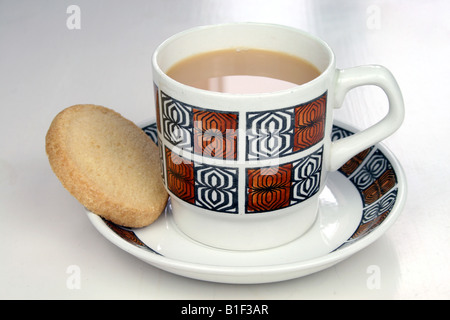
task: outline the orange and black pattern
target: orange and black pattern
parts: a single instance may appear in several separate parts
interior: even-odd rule
[[[388,217],[396,202],[398,189],[397,186],[397,178],[394,170],[388,158],[376,146],[372,146],[357,155],[345,163],[339,170],[343,174],[349,178],[360,194],[363,207],[362,217],[359,225],[353,234],[340,248],[345,247],[368,234],[376,228]],[[335,126],[334,125],[332,135],[332,140],[337,140],[353,134],[351,131]]]
[[[385,211],[387,212],[381,213],[382,214],[376,216],[374,219],[369,221],[365,223],[361,222],[357,229],[354,233],[350,238],[350,242],[352,242],[368,234],[385,220],[389,213],[389,211]]]
[[[259,160],[273,158],[278,158],[288,156],[294,153],[303,151],[317,144],[323,140],[325,131],[327,96],[327,91],[319,97],[308,102],[291,107],[277,110],[251,112],[247,112],[246,116],[247,136],[246,140],[247,149],[246,160]]]
[[[361,192],[362,201],[366,205],[370,205],[379,199],[396,185],[396,179],[395,174],[389,162],[380,150],[374,150],[359,167],[357,171],[349,178]]]
[[[313,153],[298,160],[276,166],[267,167],[247,168],[246,173],[245,213],[257,213],[273,211],[291,206],[306,200],[318,193],[321,179],[323,146]],[[167,188],[177,197],[193,205],[210,210],[227,213],[238,213],[239,203],[238,189],[239,173],[238,168],[217,166],[188,160],[177,155],[169,149],[165,147],[166,177]]]
[[[392,169],[388,169],[382,173],[379,177],[375,179],[371,185],[361,192],[363,200],[365,204],[369,205],[373,203],[379,199],[396,185],[396,179],[394,171]]]
[[[191,161],[177,155],[169,149],[165,148],[167,188],[176,196],[182,200],[198,207],[219,212],[238,214],[238,193],[237,189],[238,181],[238,169],[204,164]]]
[[[194,108],[193,111],[193,121],[194,131],[193,133],[194,153],[208,157],[229,160],[237,160],[237,140],[238,118],[237,114],[231,113],[222,113]]]
[[[287,207],[290,205],[291,191],[292,163],[289,163],[281,166],[261,168],[249,169],[247,171],[247,182],[248,186],[247,199],[247,212],[259,212],[270,211]]]
[[[189,203],[194,204],[194,171],[193,162],[183,158],[179,156],[167,148],[165,149],[166,165],[166,181],[168,189],[176,196],[185,201]]]
[[[249,112],[214,110],[207,108],[190,105],[169,96],[155,86],[155,102],[157,110],[157,127],[162,158],[161,163],[163,181],[172,195],[193,205],[210,210],[229,213],[238,213],[241,207],[243,213],[257,213],[282,209],[306,200],[318,192],[321,178],[323,145],[318,144],[324,139],[327,92],[317,98],[305,103],[279,110]],[[288,156],[315,146],[317,144],[315,153],[288,162],[284,161],[275,169],[255,167],[255,164],[248,165],[245,170],[239,170],[237,161],[270,159]],[[245,157],[240,158],[238,144],[239,116],[242,112],[245,123],[239,127],[246,129]],[[239,198],[237,186],[243,179],[247,187]],[[208,159],[231,161],[231,165],[220,164],[214,165]]]
[[[191,152],[206,157],[227,160],[238,160],[237,140],[238,118],[238,112],[227,112],[211,110],[193,106],[172,98],[161,91],[158,91],[157,96],[161,95],[161,99],[157,106],[157,122],[162,124],[157,127],[166,141],[172,145],[184,151]]]
[[[284,208],[304,201],[310,198],[319,192],[320,186],[322,167],[322,160],[323,146],[315,152],[296,161],[276,166],[247,169],[247,184],[246,213],[253,213],[266,212]]]
[[[305,104],[299,106],[295,108],[295,110],[293,152],[302,151],[320,142],[324,138],[327,95],[326,93],[317,99]]]
[[[347,161],[339,170],[342,173],[348,177],[349,176],[357,169],[368,155],[372,149],[372,147],[371,147],[364,150],[352,158]]]

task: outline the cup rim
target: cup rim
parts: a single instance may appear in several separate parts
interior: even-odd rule
[[[272,96],[283,95],[303,90],[308,87],[313,86],[324,79],[335,66],[335,56],[333,51],[327,43],[318,37],[300,29],[280,24],[253,22],[235,22],[231,23],[226,23],[198,26],[182,31],[171,36],[161,43],[154,51],[152,57],[152,69],[157,72],[159,76],[172,85],[176,85],[185,92],[189,91],[195,93],[199,94],[233,98],[252,98],[264,96]],[[232,93],[212,91],[193,87],[182,83],[168,76],[161,68],[158,62],[158,56],[161,50],[170,43],[189,34],[203,30],[226,27],[230,26],[255,26],[279,28],[295,32],[320,44],[327,52],[329,59],[328,63],[325,69],[321,71],[320,75],[309,81],[300,85],[296,85],[288,89],[280,90],[271,92],[257,93]]]

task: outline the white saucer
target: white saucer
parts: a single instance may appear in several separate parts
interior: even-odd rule
[[[99,232],[117,246],[138,258],[158,268],[180,275],[201,280],[228,283],[266,283],[291,279],[307,275],[327,268],[345,259],[378,239],[396,220],[404,206],[406,194],[406,184],[404,172],[394,155],[381,144],[376,144],[365,153],[355,157],[337,172],[331,173],[326,186],[320,197],[320,210],[317,220],[308,232],[298,239],[287,244],[273,249],[254,251],[231,251],[205,246],[189,238],[177,229],[172,218],[170,201],[165,211],[152,225],[139,229],[131,229],[118,226],[88,211],[88,217]],[[357,131],[346,125],[335,123],[333,131],[333,139],[338,139]],[[154,124],[141,126],[152,139],[156,140],[156,128]]]

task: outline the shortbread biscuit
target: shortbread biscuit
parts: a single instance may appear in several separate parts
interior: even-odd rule
[[[75,105],[60,112],[52,122],[46,136],[46,151],[52,169],[63,185],[75,198],[89,210],[119,225],[130,227],[144,227],[155,221],[164,209],[168,199],[168,195],[163,185],[159,165],[159,153],[158,148],[152,140],[136,125],[111,109],[95,105]]]

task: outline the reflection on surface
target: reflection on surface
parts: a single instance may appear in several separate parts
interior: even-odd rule
[[[238,75],[232,75],[230,76],[216,77],[208,79],[208,87],[210,91],[224,92],[228,93],[239,94],[243,93],[250,94],[270,92],[280,91],[294,87],[297,85],[290,82],[277,79],[260,76]]]
[[[323,215],[319,216],[320,222],[320,226],[322,238],[323,241],[329,244],[331,239],[335,236],[340,224],[338,219],[333,220],[327,219]],[[332,212],[334,210],[338,215],[338,203],[337,199],[335,195],[327,184],[324,189],[320,195],[320,206],[322,210],[326,209]]]

